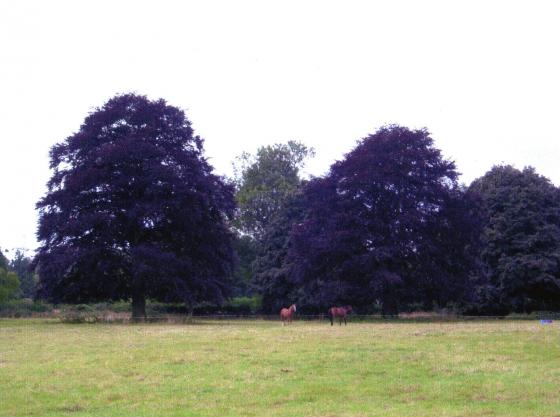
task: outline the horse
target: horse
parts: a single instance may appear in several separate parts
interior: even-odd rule
[[[347,314],[353,311],[351,306],[346,306],[344,307],[331,307],[328,311],[330,317],[331,327],[334,323],[334,319],[339,317],[339,322],[340,326],[342,324],[342,320],[344,320],[345,325],[347,325]]]
[[[296,306],[297,305],[293,304],[288,308],[282,308],[280,312],[280,317],[282,321],[282,325],[285,325],[286,321],[289,325],[292,321],[292,317],[295,312],[296,312]]]

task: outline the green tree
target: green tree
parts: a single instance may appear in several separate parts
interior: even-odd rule
[[[298,190],[300,183],[300,170],[303,166],[306,159],[314,155],[314,150],[299,142],[290,141],[285,144],[277,144],[260,147],[255,156],[245,152],[240,156],[235,167],[237,188],[236,193],[236,198],[238,205],[237,223],[239,228],[242,232],[258,240],[263,236],[267,227],[272,221],[274,217],[282,208],[286,200]]]
[[[0,304],[1,304],[12,298],[16,296],[19,290],[19,280],[16,273],[8,271],[7,269],[0,267]]]
[[[256,256],[256,246],[254,241],[250,236],[238,234],[232,242],[236,257],[236,265],[233,272],[233,296],[237,297],[242,296],[249,296],[252,292],[252,264]]]
[[[521,171],[511,166],[495,166],[482,177],[474,181],[468,190],[479,198],[480,202],[479,212],[483,222],[481,257],[487,276],[487,281],[481,289],[481,297],[488,306],[501,306],[505,310],[521,312],[529,312],[533,310],[560,310],[560,191],[546,178],[536,173],[533,168],[526,168]]]
[[[253,282],[254,286],[262,296],[262,309],[268,313],[277,312],[282,307],[294,303],[296,299],[305,303],[304,294],[299,294],[297,285],[293,278],[292,264],[288,259],[290,244],[290,237],[293,227],[304,219],[305,209],[302,194],[298,193],[291,196],[274,218],[261,239],[253,266],[254,277]]]
[[[236,291],[240,294],[247,295],[254,292],[267,294],[268,285],[274,285],[271,275],[262,268],[269,268],[267,252],[263,249],[273,244],[270,239],[280,237],[288,239],[284,226],[277,230],[278,224],[273,224],[288,202],[297,192],[301,184],[300,172],[306,159],[314,155],[314,150],[298,142],[290,141],[284,144],[277,144],[260,147],[254,155],[245,152],[238,158],[235,167],[236,200],[238,207],[236,221],[238,236],[234,245],[238,260],[238,265],[234,273]],[[264,309],[272,308],[266,297]],[[255,279],[255,272],[260,277]]]
[[[0,268],[6,269],[7,271],[9,263],[9,262],[7,258],[3,255],[2,250],[0,247]]]
[[[20,283],[21,296],[24,298],[33,298],[35,291],[35,286],[37,281],[37,277],[30,268],[30,265],[32,261],[28,256],[27,258],[22,251],[18,249],[15,254],[13,259],[10,263],[11,269],[18,275]]]

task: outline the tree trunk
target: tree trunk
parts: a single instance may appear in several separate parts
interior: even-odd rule
[[[423,303],[423,307],[425,311],[429,311],[430,312],[434,311],[434,301],[429,294],[428,297]]]
[[[186,304],[188,312],[187,315],[187,323],[191,323],[192,321],[193,316],[194,312],[194,303],[187,301]]]
[[[146,312],[146,299],[144,294],[138,294],[133,295],[132,300],[132,321],[143,321],[147,319]]]
[[[382,300],[382,316],[385,317],[398,317],[399,310],[398,305],[398,303],[396,299],[393,295],[385,295],[385,296]]]

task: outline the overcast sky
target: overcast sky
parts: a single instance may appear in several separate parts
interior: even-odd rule
[[[355,141],[385,124],[396,123],[414,128],[427,127],[445,156],[455,160],[465,184],[484,174],[493,164],[508,163],[520,168],[531,165],[560,186],[560,145],[557,125],[560,115],[560,12],[554,1],[295,1],[84,1],[0,1],[0,248],[35,248],[36,213],[33,206],[44,193],[49,174],[48,149],[77,130],[86,115],[117,93],[135,92],[161,98],[185,110],[197,133],[204,138],[207,156],[220,174],[231,174],[231,162],[242,150],[253,151],[260,145],[296,139],[316,148],[316,157],[308,165],[307,174],[320,175],[354,146]]]

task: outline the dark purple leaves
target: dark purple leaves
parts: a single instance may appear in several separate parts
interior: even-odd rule
[[[51,149],[51,168],[55,171],[49,182],[49,193],[37,204],[40,214],[38,237],[43,243],[34,262],[39,266],[42,293],[53,300],[75,301],[129,298],[140,289],[141,296],[184,301],[205,300],[219,300],[228,294],[228,279],[231,267],[231,237],[225,221],[234,214],[233,189],[216,176],[202,154],[202,140],[194,135],[189,122],[181,110],[167,105],[164,100],[152,101],[143,96],[123,95],[114,98],[88,116],[78,132]]]

